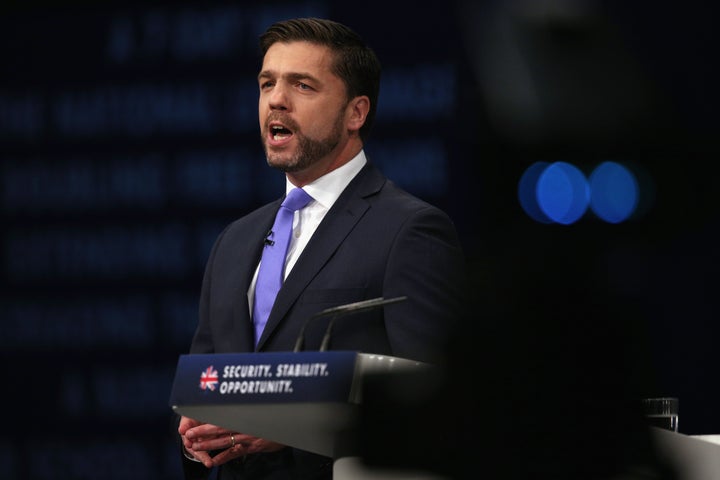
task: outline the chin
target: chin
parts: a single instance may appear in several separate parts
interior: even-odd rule
[[[267,163],[270,167],[280,170],[284,172],[293,171],[295,165],[291,159],[282,158],[278,155],[270,154],[266,155]]]

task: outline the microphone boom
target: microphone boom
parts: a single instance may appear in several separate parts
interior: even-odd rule
[[[375,298],[329,308],[321,311],[309,318],[303,325],[294,347],[294,352],[300,352],[304,345],[304,335],[307,325],[316,319],[328,316],[332,316],[329,322],[324,335],[321,346],[319,351],[324,351],[328,348],[334,322],[337,318],[345,315],[357,313],[406,300],[406,295],[389,299],[382,297]]]

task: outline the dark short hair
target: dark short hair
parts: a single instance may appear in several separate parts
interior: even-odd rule
[[[286,42],[305,41],[329,47],[334,54],[332,70],[345,84],[348,99],[364,95],[370,99],[370,108],[364,124],[359,132],[362,139],[366,140],[374,122],[379,94],[381,67],[379,60],[374,52],[357,33],[345,25],[331,20],[318,18],[296,18],[273,23],[260,37],[260,49],[263,56],[275,42]]]

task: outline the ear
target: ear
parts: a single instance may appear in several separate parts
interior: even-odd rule
[[[358,96],[350,100],[346,109],[346,113],[347,129],[351,131],[358,131],[364,124],[370,108],[370,102],[368,96]]]

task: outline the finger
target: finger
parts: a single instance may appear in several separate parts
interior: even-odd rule
[[[192,449],[188,448],[187,452],[191,455],[197,460],[201,461],[206,468],[211,468],[215,465],[212,457],[209,453],[201,451],[196,451]]]
[[[234,438],[236,443],[241,443],[249,448],[255,448],[264,451],[275,451],[285,447],[285,445],[271,441],[247,434],[235,432],[230,433]]]
[[[179,423],[178,430],[179,435],[185,435],[188,430],[194,427],[201,425],[201,422],[187,417],[182,416]]]
[[[245,445],[247,445],[259,439],[257,437],[246,434],[235,432],[231,432],[230,434],[234,436],[235,442],[236,443],[241,443]]]
[[[224,464],[231,460],[241,457],[245,456],[247,453],[245,446],[241,444],[237,444],[230,448],[224,450],[213,457],[212,458],[212,464],[215,466],[219,466]]]
[[[285,447],[285,445],[275,442],[257,438],[256,437],[253,441],[248,444],[244,444],[247,446],[247,453],[274,452],[280,450]]]
[[[189,429],[184,434],[189,438],[193,440],[200,438],[207,438],[220,436],[225,435],[229,435],[233,432],[225,428],[210,424],[200,424]]]
[[[194,442],[194,441],[187,438],[186,436],[182,435],[180,436],[183,446],[187,449],[191,449]]]
[[[203,438],[194,440],[191,446],[193,450],[203,451],[222,450],[230,448],[239,443],[239,442],[236,436],[230,433],[226,433],[212,438]]]

